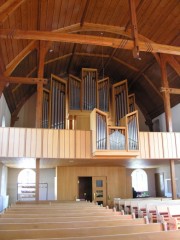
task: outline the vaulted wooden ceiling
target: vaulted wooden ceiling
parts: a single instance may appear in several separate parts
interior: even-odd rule
[[[12,0],[0,0],[0,87],[3,91],[11,113],[15,120],[21,108],[25,102],[36,90],[36,82],[42,81],[42,78],[50,79],[51,73],[65,77],[70,73],[78,76],[82,67],[97,68],[100,78],[103,76],[109,76],[112,83],[127,79],[130,93],[134,92],[136,97],[136,102],[143,113],[147,121],[150,121],[164,111],[162,93],[160,92],[161,80],[160,53],[166,58],[169,87],[174,88],[180,88],[180,0],[132,0],[135,4],[135,11],[130,11],[129,0]],[[171,95],[171,107],[180,102],[180,95]],[[131,31],[132,22],[131,15],[137,19],[137,28]],[[139,57],[134,58],[132,49],[137,45],[139,52]]]

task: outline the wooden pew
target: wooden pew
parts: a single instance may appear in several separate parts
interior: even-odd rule
[[[167,207],[169,216],[168,224],[169,228],[169,230],[176,230],[180,229],[180,205],[176,205],[172,206],[169,206]]]
[[[114,235],[104,236],[90,236],[85,238],[87,240],[138,240],[160,240],[179,240],[180,238],[180,231],[170,231],[166,232],[156,232],[138,233],[126,234],[118,235],[120,234]],[[84,240],[84,238],[85,237],[70,237],[66,238],[48,238],[48,240]],[[35,240],[47,240],[47,238],[38,238]],[[27,239],[23,239],[25,240],[29,240],[29,238]],[[15,240],[19,240],[21,239],[17,239]]]
[[[44,238],[48,239],[49,238],[59,238],[64,237],[62,238],[71,237],[83,237],[87,239],[87,237],[92,236],[100,236],[122,234],[140,233],[143,232],[157,232],[164,231],[164,227],[163,224],[158,223],[154,223],[152,224],[146,224],[134,225],[130,227],[128,226],[114,226],[98,227],[78,228],[74,228],[52,229],[31,229],[11,230],[0,230],[0,239],[2,240],[23,239],[29,239]]]
[[[10,218],[0,218],[0,223],[25,223],[42,222],[61,222],[86,221],[102,221],[106,219],[113,220],[121,220],[123,221],[127,220],[131,220],[133,219],[132,215],[112,215],[114,216],[109,215],[108,218],[104,216],[99,216],[97,215],[93,216],[87,215],[89,216],[83,215],[85,216],[64,217],[59,216],[55,217],[51,217],[47,215],[47,217],[46,218],[39,216],[35,218],[34,217],[26,218],[28,217],[22,218],[16,218],[16,215],[15,215]]]
[[[46,220],[46,222],[36,222],[35,218],[34,221],[31,223],[0,223],[0,230],[8,230],[27,229],[48,229],[59,228],[57,229],[66,228],[77,228],[96,227],[115,226],[123,226],[127,225],[129,226],[142,224],[146,224],[146,223],[145,219],[141,218],[142,219],[131,219],[125,220],[113,219],[109,219],[98,221],[99,220],[89,221],[79,221],[59,222],[55,222],[52,220],[51,222]]]

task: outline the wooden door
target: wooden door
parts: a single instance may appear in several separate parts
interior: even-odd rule
[[[107,178],[105,177],[99,176],[101,177],[94,177],[92,178],[93,194],[94,202],[97,202],[99,204],[103,204],[103,206],[106,206],[107,198]]]

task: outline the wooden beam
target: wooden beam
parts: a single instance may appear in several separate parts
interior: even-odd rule
[[[2,6],[1,4],[0,11],[0,24],[1,24],[8,18],[10,14],[16,10],[25,0],[7,0]]]
[[[4,71],[3,75],[8,76],[12,75],[11,74],[20,62],[32,51],[36,48],[38,47],[38,43],[37,41],[33,41],[29,43],[15,58],[6,66],[6,70]]]
[[[171,88],[161,87],[160,91],[163,92],[168,92],[170,94],[180,94],[180,89],[175,88]]]
[[[36,192],[35,197],[36,195],[36,201],[39,201],[39,191],[40,177],[40,160],[38,157],[36,160],[36,183],[35,187],[36,185],[35,189],[36,187]]]
[[[31,84],[39,84],[37,83],[47,84],[48,80],[43,78],[35,78],[19,77],[12,77],[0,76],[0,83],[16,83]]]
[[[37,85],[37,95],[36,112],[36,126],[37,128],[41,128],[42,126],[42,114],[43,108],[42,110],[43,102],[43,85],[40,81]],[[41,42],[40,40],[39,47],[39,65],[38,74],[38,78],[43,78],[44,74],[44,66],[45,56],[47,51],[46,42]]]
[[[176,185],[176,181],[175,178],[176,180],[175,174],[176,176],[175,171],[175,165],[174,160],[170,160],[170,168],[171,182],[172,193],[172,197],[173,201],[175,199],[177,199],[177,192]]]
[[[172,124],[171,106],[170,103],[170,96],[169,92],[165,91],[164,93],[163,91],[164,104],[165,114],[166,126],[166,130],[167,132],[171,132],[173,131]],[[162,84],[162,87],[167,88],[169,88],[169,85],[167,77],[166,62],[163,55],[160,56],[161,60],[161,66],[162,82],[161,80]]]
[[[169,66],[170,64],[171,66],[176,72],[180,77],[180,65],[178,61],[174,58],[174,56],[164,54],[165,61],[168,62]]]
[[[131,17],[131,30],[132,38],[134,42],[133,55],[133,57],[139,59],[139,47],[138,30],[137,24],[136,13],[136,7],[135,0],[129,0],[130,13]]]
[[[106,37],[102,37],[87,35],[74,34],[66,33],[53,32],[43,31],[34,31],[18,30],[4,29],[0,29],[0,38],[3,39],[21,39],[38,40],[47,41],[62,42],[73,43],[86,44],[104,46],[115,48],[121,48],[129,50],[133,50],[134,46],[134,42],[132,40],[112,38]],[[147,42],[139,41],[139,49],[140,51],[149,52],[156,52],[169,54],[180,55],[180,47],[160,44],[149,42]]]

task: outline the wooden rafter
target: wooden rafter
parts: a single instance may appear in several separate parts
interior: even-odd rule
[[[31,84],[36,84],[40,83],[47,84],[47,79],[41,78],[35,78],[19,77],[12,77],[0,76],[0,83],[16,83]]]
[[[0,22],[1,24],[8,18],[10,14],[16,10],[25,0],[9,0],[5,2],[0,8]]]
[[[176,59],[175,60],[174,56],[166,55],[164,54],[165,61],[170,65],[171,65],[171,66],[176,72],[180,77],[180,65]]]
[[[80,27],[82,27],[84,23],[84,22],[87,12],[90,2],[90,0],[86,0],[86,2],[82,16],[80,22]],[[70,70],[73,59],[75,53],[77,48],[77,44],[75,43],[73,47],[72,54],[68,64],[67,71],[69,74],[69,70]]]
[[[131,17],[131,30],[132,38],[134,42],[133,55],[134,58],[138,58],[139,60],[139,46],[138,31],[137,23],[136,14],[136,9],[135,0],[129,0],[130,13]]]
[[[32,51],[36,48],[38,47],[38,42],[36,41],[32,41],[16,56],[6,67],[6,69],[3,74],[6,76],[10,76],[11,74],[20,62]]]
[[[38,40],[47,41],[62,42],[73,43],[86,44],[104,46],[115,48],[121,48],[129,50],[131,50],[134,48],[134,44],[132,40],[118,39],[116,38],[100,37],[88,35],[73,34],[65,33],[54,32],[42,31],[37,31],[15,30],[13,31],[9,29],[0,29],[0,38],[3,39],[21,39]],[[144,42],[140,40],[139,43],[139,49],[140,51],[149,52],[156,52],[169,54],[180,55],[180,47],[161,44],[154,43],[150,42]]]
[[[168,92],[170,94],[180,94],[180,89],[175,88],[171,88],[161,87],[160,91],[163,92]]]

